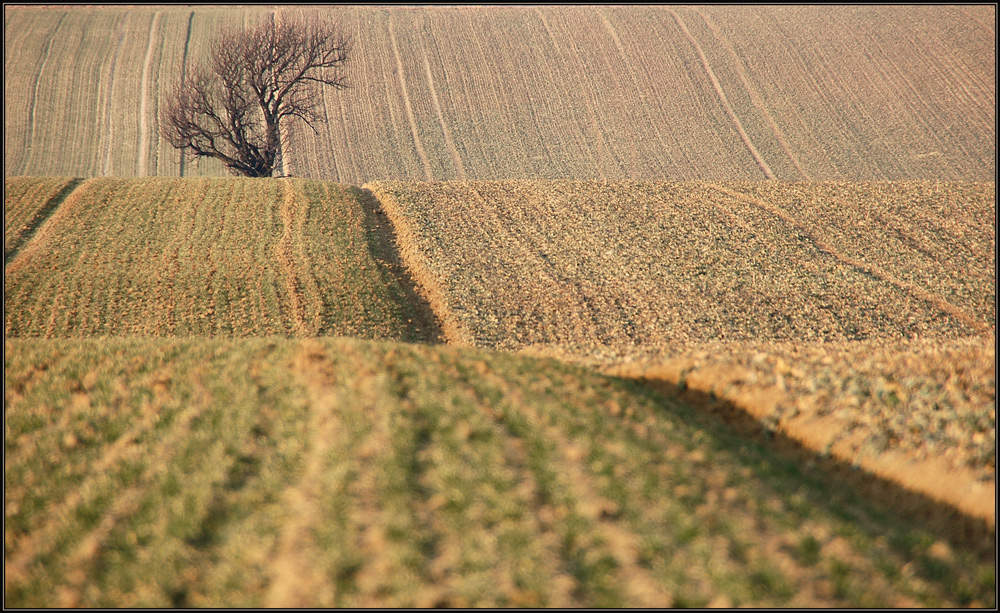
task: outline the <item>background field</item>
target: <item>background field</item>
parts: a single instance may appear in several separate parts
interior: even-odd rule
[[[526,179],[890,180],[915,179],[996,181],[996,89],[995,8],[991,6],[625,7],[344,7],[335,9],[268,7],[92,7],[85,9],[5,6],[5,175],[134,176],[223,175],[218,163],[184,164],[157,133],[157,115],[168,89],[190,64],[205,57],[208,43],[221,26],[248,23],[271,13],[331,13],[356,40],[350,67],[351,90],[321,93],[327,122],[317,134],[302,125],[294,134],[286,171],[298,176],[356,184],[374,180]]]

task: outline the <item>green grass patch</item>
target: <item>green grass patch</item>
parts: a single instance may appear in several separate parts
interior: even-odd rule
[[[429,339],[432,331],[421,327],[413,303],[387,259],[392,248],[369,224],[359,191],[336,183],[300,180],[198,179],[155,178],[141,179],[98,178],[87,181],[48,220],[45,231],[5,269],[5,329],[7,336],[27,337],[148,336],[289,336],[344,335],[412,341]],[[4,207],[28,215],[49,192],[58,193],[70,180],[37,181],[26,179],[8,179],[11,189]],[[16,243],[17,226],[4,231]]]
[[[995,603],[995,566],[957,548],[951,557],[930,555],[935,536],[867,510],[862,501],[836,493],[824,475],[798,470],[753,441],[742,441],[720,424],[638,386],[555,362],[481,350],[332,338],[300,340],[276,337],[255,339],[7,339],[6,353],[5,508],[9,606],[257,607],[300,602],[329,606],[641,606],[663,593],[662,606],[704,606],[715,601],[768,607],[816,603],[812,585],[829,584],[828,606],[887,606],[914,601],[928,606]],[[78,432],[78,443],[67,447],[65,433]]]

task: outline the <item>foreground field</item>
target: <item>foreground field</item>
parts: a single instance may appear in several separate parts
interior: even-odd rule
[[[5,331],[8,336],[177,335],[222,336],[291,335],[295,336],[340,335],[407,340],[433,340],[433,332],[397,277],[384,224],[362,201],[358,190],[337,184],[301,180],[181,179],[97,179],[82,182],[59,206],[25,248],[5,268]],[[39,181],[33,178],[9,178],[5,211],[35,210],[59,184],[18,196]]]
[[[553,361],[473,349],[343,339],[18,339],[5,342],[5,606],[432,606],[436,605],[651,606],[994,606],[995,561],[986,541],[969,547],[866,503],[821,470],[788,461],[705,415],[633,383]]]
[[[996,42],[994,6],[584,6],[388,7],[38,6],[5,6],[5,175],[126,176],[222,176],[226,170],[219,163],[184,163],[158,133],[158,116],[170,87],[196,62],[207,60],[208,45],[220,29],[278,15],[333,16],[356,41],[348,68],[351,90],[320,93],[325,124],[291,127],[285,174],[357,184],[374,180],[550,179],[869,180],[891,179],[996,180]]]
[[[676,346],[713,341],[840,341],[870,338],[957,337],[988,334],[995,329],[995,183],[910,182],[861,184],[547,181],[379,182],[367,184],[399,231],[401,253],[429,293],[450,341],[484,347],[515,349],[540,343],[597,348],[672,344]]]

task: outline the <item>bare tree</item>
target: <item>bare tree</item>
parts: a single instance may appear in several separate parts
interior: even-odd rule
[[[161,120],[161,133],[171,145],[194,157],[213,157],[219,159],[235,174],[253,177],[269,177],[273,173],[282,143],[281,121],[285,118],[300,118],[316,131],[312,123],[318,120],[316,87],[331,86],[338,89],[347,87],[343,66],[348,56],[349,40],[332,22],[280,21],[271,17],[252,29],[225,31],[212,43],[209,67],[196,66],[180,82],[168,97]]]

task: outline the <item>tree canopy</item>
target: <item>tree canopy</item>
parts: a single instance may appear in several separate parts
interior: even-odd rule
[[[316,93],[316,87],[329,86],[339,89],[347,87],[344,65],[349,57],[350,41],[333,22],[272,17],[249,29],[233,29],[222,32],[212,43],[208,65],[195,65],[180,81],[169,95],[161,123],[163,136],[173,146],[194,157],[213,157],[219,159],[235,174],[253,177],[267,177],[273,175],[282,147],[282,119],[299,118],[315,129],[313,122],[321,119],[317,111],[321,98]]]

